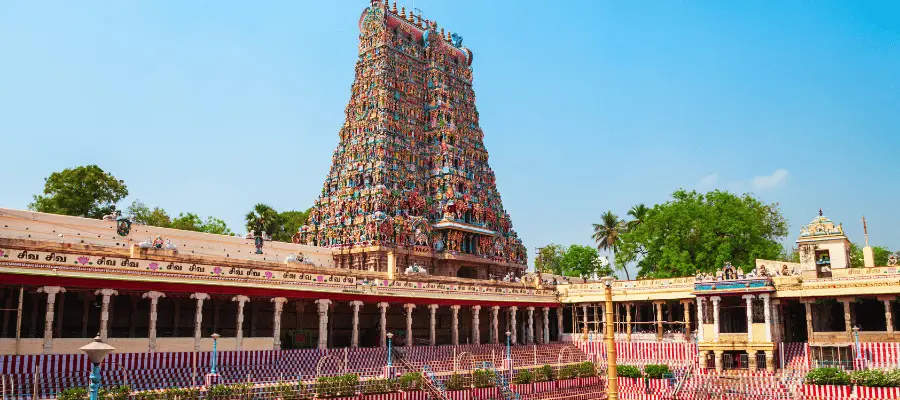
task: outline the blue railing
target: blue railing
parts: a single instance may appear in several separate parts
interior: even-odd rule
[[[506,400],[518,400],[520,397],[518,393],[512,391],[509,385],[509,383],[504,374],[500,373],[491,362],[483,362],[482,367],[483,369],[492,371],[494,375],[495,379],[495,383],[498,388],[503,395]]]
[[[434,373],[427,364],[423,366],[423,370],[427,378],[439,389],[441,393],[445,393],[446,389],[443,383],[439,381]]]

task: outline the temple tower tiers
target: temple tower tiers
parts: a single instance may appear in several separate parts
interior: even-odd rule
[[[376,0],[360,17],[359,55],[344,124],[340,130],[340,141],[333,155],[332,166],[306,225],[293,237],[296,243],[332,247],[352,246],[361,247],[379,246],[430,252],[438,259],[445,254],[461,254],[524,267],[527,252],[513,229],[510,217],[504,210],[493,172],[489,166],[472,85],[472,52],[462,45],[462,37],[439,28],[435,22],[391,9],[388,5]]]

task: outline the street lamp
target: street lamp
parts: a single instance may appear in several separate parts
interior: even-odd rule
[[[217,372],[217,341],[220,337],[220,334],[214,333],[210,336],[213,340],[213,348],[211,362],[211,374],[216,376]]]
[[[80,350],[86,354],[92,363],[92,368],[90,376],[90,400],[97,400],[100,386],[100,365],[109,352],[113,352],[115,348],[103,342],[98,333],[92,342],[80,348]]]
[[[611,276],[606,276],[600,279],[605,286],[606,299],[605,303],[606,323],[606,331],[607,361],[608,389],[607,400],[618,400],[618,391],[616,361],[616,352],[613,326],[612,322],[614,317],[613,311],[612,288],[615,278]]]
[[[860,327],[856,326],[852,328],[853,334],[854,332],[856,347],[856,358],[861,358],[861,350],[859,340],[859,333]]]
[[[387,340],[387,351],[388,349],[387,358],[387,365],[389,369],[392,365],[392,350],[391,352],[392,345],[392,341],[393,333],[388,333],[386,334]]]
[[[511,344],[511,334],[510,330],[505,332],[507,339],[506,343],[507,345],[507,360],[511,360],[511,350],[510,352]]]

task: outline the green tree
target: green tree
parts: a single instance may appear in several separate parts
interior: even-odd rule
[[[567,276],[580,277],[585,279],[596,273],[598,277],[613,274],[608,266],[602,266],[599,261],[599,254],[597,249],[590,246],[572,245],[567,248],[560,261],[560,266],[564,275]]]
[[[625,226],[622,220],[610,210],[601,215],[601,224],[593,224],[594,233],[592,237],[598,245],[598,248],[606,251],[613,255],[614,261],[620,270],[624,271],[628,280],[630,280],[630,275],[626,267],[626,263],[622,262],[618,259],[619,249],[621,242],[621,235],[625,230]]]
[[[52,173],[45,181],[43,195],[34,195],[34,202],[28,205],[29,209],[40,212],[59,214],[92,218],[100,218],[115,211],[115,204],[129,194],[124,181],[116,179],[113,175],[104,171],[96,165],[87,165]]]
[[[565,249],[560,245],[554,244],[550,244],[539,249],[537,257],[535,259],[535,270],[544,273],[562,275],[563,271],[561,263],[563,257],[565,253]]]
[[[178,217],[173,219],[169,227],[175,229],[224,235],[231,235],[232,233],[223,220],[209,216],[205,222],[196,214],[192,213],[184,214],[180,212]]]
[[[765,204],[748,194],[740,196],[721,191],[714,191],[702,194],[680,190],[673,193],[671,202],[656,205],[651,209],[643,223],[622,235],[618,252],[630,255],[638,264],[640,277],[655,278],[693,275],[697,270],[712,272],[728,261],[746,271],[753,268],[756,259],[778,259],[782,256],[783,248],[779,241],[787,235],[787,224],[782,216],[777,204]]]
[[[151,209],[139,200],[136,200],[128,207],[126,215],[136,223],[144,225],[163,227],[171,227],[171,218],[164,210],[158,207]]]
[[[633,218],[627,222],[626,226],[628,230],[632,230],[636,228],[644,222],[649,214],[650,210],[643,202],[639,204],[634,206],[626,213]]]
[[[279,214],[279,219],[282,225],[276,229],[273,235],[273,240],[285,242],[291,242],[293,236],[307,221],[311,208],[304,211],[284,211]]]
[[[252,232],[258,235],[262,232],[264,232],[271,237],[277,231],[283,226],[279,213],[269,206],[265,204],[260,203],[255,205],[251,211],[245,216],[246,226],[249,232]]]
[[[233,233],[227,226],[223,220],[209,216],[205,222],[201,226],[201,232],[213,234],[226,235],[232,235]]]
[[[892,251],[885,247],[881,246],[872,246],[874,266],[887,266],[889,257],[892,255]],[[851,242],[850,251],[850,263],[851,267],[856,268],[864,267],[864,256],[863,247]]]

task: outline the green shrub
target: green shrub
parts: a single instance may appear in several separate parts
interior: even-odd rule
[[[644,368],[644,372],[648,378],[655,379],[661,379],[665,377],[665,375],[672,373],[668,365],[664,364],[647,364]]]
[[[364,381],[361,389],[362,393],[367,394],[378,394],[389,393],[397,391],[397,382],[393,380],[387,379],[375,378],[377,379],[371,379]]]
[[[535,382],[546,382],[554,380],[554,373],[553,368],[549,365],[545,365],[535,370]]]
[[[234,389],[229,385],[222,384],[218,384],[210,387],[207,391],[207,397],[211,399],[218,400],[227,400],[231,398],[234,393]]]
[[[162,399],[162,397],[161,393],[157,392],[149,391],[145,391],[141,392],[135,393],[134,398],[136,400],[153,400]]]
[[[307,399],[310,397],[306,392],[306,387],[303,383],[281,382],[274,386],[273,390],[276,396],[284,400],[298,400]]]
[[[534,377],[532,372],[526,369],[518,371],[513,380],[514,384],[528,384],[534,382]]]
[[[445,386],[447,390],[462,390],[465,388],[465,384],[464,379],[461,375],[454,373],[447,381]]]
[[[838,368],[829,367],[827,368],[817,368],[810,371],[806,376],[805,383],[815,385],[850,385],[850,376],[842,370]]]
[[[617,365],[616,368],[618,377],[631,378],[641,378],[643,375],[638,367],[630,365]]]
[[[868,370],[858,370],[850,373],[850,379],[853,384],[857,386],[872,387],[887,387],[892,386],[888,379],[887,375],[883,371],[867,369]]]
[[[423,381],[423,377],[421,373],[414,372],[410,372],[400,376],[398,380],[399,390],[409,391],[420,390],[422,387]]]
[[[900,369],[895,369],[885,373],[885,378],[890,388],[891,387],[900,387]]]
[[[495,380],[496,376],[494,372],[495,371],[483,369],[476,369],[473,374],[473,385],[477,388],[487,388],[495,386]]]
[[[593,362],[587,361],[582,363],[578,364],[578,376],[583,378],[586,377],[594,377],[598,375],[597,370]]]
[[[558,379],[569,379],[576,378],[578,374],[578,367],[575,365],[567,365],[560,368],[558,375]]]
[[[316,382],[315,389],[317,397],[330,397],[351,396],[356,394],[356,389],[359,384],[359,377],[355,374],[347,374],[347,375],[328,377],[319,377]]]
[[[82,387],[72,387],[64,390],[57,394],[57,400],[80,400],[87,399],[89,396],[86,388]]]

